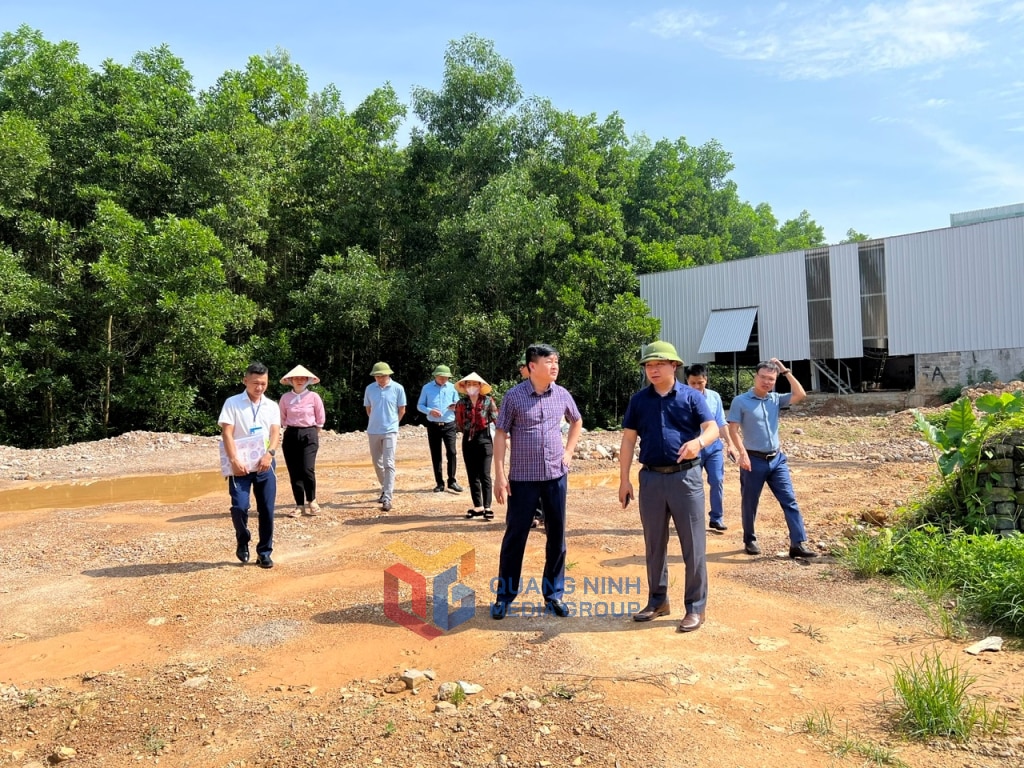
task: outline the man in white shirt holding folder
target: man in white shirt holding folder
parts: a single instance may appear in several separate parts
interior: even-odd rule
[[[280,412],[277,403],[264,396],[269,382],[268,367],[259,362],[249,364],[243,379],[246,391],[226,399],[218,420],[221,427],[224,451],[230,463],[233,474],[227,478],[231,504],[231,514],[236,536],[236,556],[243,565],[249,561],[251,535],[248,528],[251,491],[255,494],[258,517],[257,565],[268,569],[273,567],[271,556],[273,545],[274,513],[277,488],[274,459],[280,440]],[[263,437],[263,451],[253,467],[248,464],[248,452],[243,454],[237,440],[249,437]]]

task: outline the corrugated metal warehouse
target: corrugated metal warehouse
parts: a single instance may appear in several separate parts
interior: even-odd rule
[[[1021,308],[1021,278],[1024,273],[1024,204],[952,215],[949,228],[800,251],[774,254],[707,266],[640,276],[640,294],[662,325],[662,338],[672,342],[686,361],[745,366],[775,356],[795,367],[800,380],[818,391],[904,390],[924,394],[993,377],[1006,381],[1020,377],[1024,366],[1024,312]]]

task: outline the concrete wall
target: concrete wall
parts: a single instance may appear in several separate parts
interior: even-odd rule
[[[1024,348],[948,352],[916,355],[915,391],[922,394],[936,394],[945,388],[979,382],[983,379],[982,372],[986,369],[990,370],[996,379],[1005,382],[1020,378],[1019,374],[1024,370]]]

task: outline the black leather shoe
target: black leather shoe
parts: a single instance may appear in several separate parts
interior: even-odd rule
[[[435,493],[442,493],[446,490],[442,484],[440,484],[434,487],[433,492]]]
[[[820,556],[817,552],[809,548],[806,542],[800,542],[799,544],[791,545],[789,551],[789,558],[814,558]]]
[[[728,526],[722,522],[718,521],[711,521],[708,528],[719,531],[724,531],[728,530]]]
[[[667,601],[658,605],[648,604],[644,609],[638,612],[633,615],[633,621],[644,622],[650,621],[657,617],[670,614],[670,605]]]
[[[493,520],[494,516],[493,510],[489,509],[485,509],[483,513],[484,520]]]
[[[551,613],[558,617],[564,618],[569,616],[569,608],[563,600],[554,599],[546,601],[546,611]]]
[[[746,554],[751,555],[761,555],[761,549],[756,541],[746,543],[744,549]]]
[[[454,480],[448,480],[448,488],[453,491],[459,493],[463,492],[464,489]]]
[[[250,559],[250,552],[248,544],[238,544],[236,551],[236,556],[242,564],[248,563]]]
[[[267,569],[273,568],[274,564],[269,554],[257,554],[257,565],[262,568]]]
[[[501,620],[506,616],[509,607],[509,603],[499,601],[494,603],[491,607],[490,612],[491,618],[495,620]]]

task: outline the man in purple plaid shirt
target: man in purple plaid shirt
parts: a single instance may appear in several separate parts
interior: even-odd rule
[[[543,501],[546,517],[546,547],[542,589],[547,611],[562,618],[568,615],[568,608],[563,601],[566,551],[565,534],[565,515],[568,468],[582,429],[582,418],[570,393],[556,383],[559,367],[558,353],[552,346],[537,344],[529,347],[525,354],[530,377],[506,392],[499,410],[494,445],[495,476],[494,495],[497,503],[504,503],[507,496],[506,528],[501,547],[496,600],[491,609],[492,619],[501,620],[509,611],[509,606],[519,593],[523,558],[538,501]],[[566,444],[562,443],[561,422],[564,417],[570,424]],[[505,452],[511,438],[511,455],[507,477],[504,465]]]

